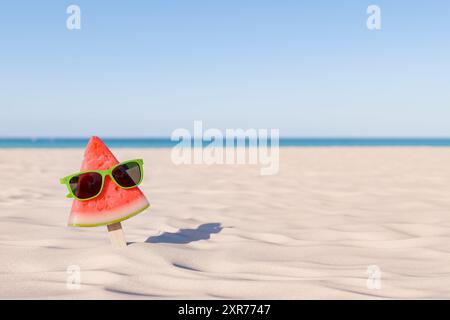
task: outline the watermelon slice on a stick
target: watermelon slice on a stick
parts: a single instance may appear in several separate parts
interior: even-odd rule
[[[113,182],[109,176],[106,175],[102,192],[96,198],[85,201],[81,201],[74,199],[68,224],[75,227],[93,227],[107,225],[113,247],[125,247],[126,243],[120,222],[138,214],[149,207],[149,203],[144,195],[138,187],[130,189],[122,189]],[[108,170],[119,162],[99,137],[92,137],[89,141],[85,151],[81,171],[98,170]]]

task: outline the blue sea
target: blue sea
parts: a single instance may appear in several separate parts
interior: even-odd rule
[[[280,138],[279,143],[280,147],[374,147],[420,147],[424,146],[435,147],[450,147],[450,138]],[[0,138],[0,148],[84,148],[88,142],[88,138]],[[106,138],[102,140],[109,146],[113,148],[170,148],[179,143],[172,141],[168,138]],[[204,145],[209,144],[205,142]]]

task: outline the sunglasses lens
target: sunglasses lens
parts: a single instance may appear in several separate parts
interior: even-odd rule
[[[88,199],[98,195],[101,190],[102,184],[102,175],[98,173],[84,173],[77,176],[72,177],[69,182],[72,191],[75,196],[79,199]]]
[[[133,187],[137,186],[141,179],[141,175],[142,175],[139,164],[136,162],[128,162],[130,163],[123,164],[117,167],[112,171],[112,175],[117,183],[122,187],[127,188]]]

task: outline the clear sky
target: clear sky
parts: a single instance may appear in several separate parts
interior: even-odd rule
[[[203,120],[206,128],[280,128],[280,136],[321,137],[450,136],[450,0],[417,1],[413,0],[368,1],[356,0],[301,1],[297,0],[232,0],[72,1],[52,0],[32,1],[14,0],[0,3],[0,136],[58,136],[62,137],[94,135],[127,137],[142,136],[169,136],[174,129],[181,127],[192,128],[194,120]],[[367,6],[376,3],[381,9],[382,27],[381,31],[371,31],[366,28]],[[67,8],[72,3],[81,7],[81,30],[70,31],[66,28]]]

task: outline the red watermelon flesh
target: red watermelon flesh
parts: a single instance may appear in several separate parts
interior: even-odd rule
[[[116,223],[127,219],[143,211],[150,206],[144,195],[138,187],[130,189],[123,189],[117,186],[108,175],[105,179],[103,190],[99,196],[93,199],[86,201],[81,201],[74,199],[68,225],[70,226],[85,227],[92,227]],[[89,141],[85,152],[84,159],[82,164],[81,171],[98,170],[106,170],[119,163],[118,161],[101,139],[97,137],[92,137]]]

